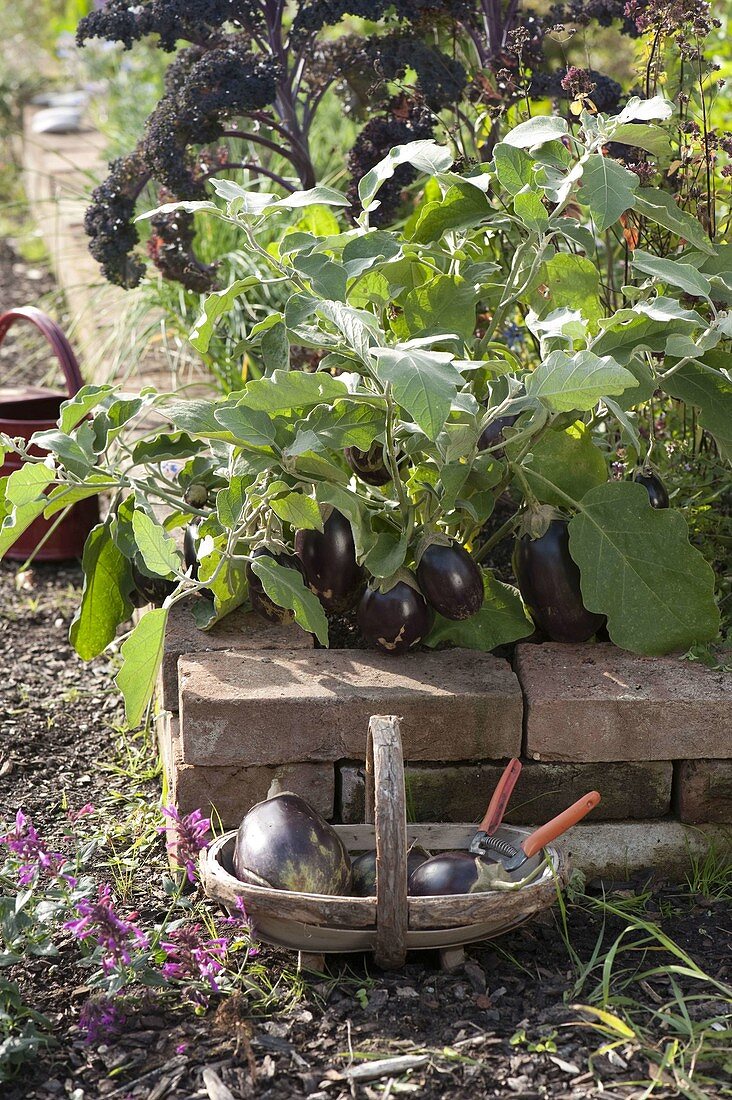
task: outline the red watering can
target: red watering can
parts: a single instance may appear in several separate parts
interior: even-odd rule
[[[12,323],[18,320],[27,320],[45,336],[62,369],[66,381],[68,393],[37,387],[26,387],[0,391],[0,431],[12,437],[21,437],[27,440],[36,432],[55,428],[62,402],[75,395],[84,383],[74,353],[64,333],[52,319],[35,307],[20,307],[0,315],[0,345]],[[6,553],[7,558],[24,561],[28,559],[44,537],[49,536],[33,559],[41,561],[57,561],[81,557],[86,537],[99,518],[97,498],[91,498],[74,505],[59,523],[57,514],[47,521],[42,516],[35,520]],[[7,476],[24,464],[19,454],[7,454],[0,470],[0,476]],[[43,454],[43,450],[34,448],[34,454]]]

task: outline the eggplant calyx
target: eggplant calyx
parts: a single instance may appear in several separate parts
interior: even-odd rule
[[[532,540],[540,539],[546,532],[551,522],[558,519],[568,518],[552,505],[538,504],[526,509],[519,518],[516,527],[516,537],[520,538],[527,534]]]
[[[372,588],[376,591],[383,593],[387,593],[401,582],[404,583],[421,595],[423,595],[417,580],[413,572],[403,567],[401,567],[388,577],[376,579],[370,582]]]
[[[414,555],[415,567],[419,566],[420,561],[430,546],[435,545],[450,547],[454,545],[454,540],[439,530],[432,529],[423,531]]]

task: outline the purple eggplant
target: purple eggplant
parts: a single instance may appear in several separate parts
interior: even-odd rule
[[[527,533],[516,540],[513,558],[513,569],[521,595],[537,627],[551,639],[558,642],[577,643],[587,641],[606,623],[605,616],[590,612],[583,606],[580,582],[580,572],[569,551],[568,521],[564,519],[552,519],[544,535],[537,539],[531,539]]]
[[[410,896],[431,896],[465,894],[483,892],[490,889],[497,878],[505,878],[501,868],[491,859],[462,850],[445,852],[434,856],[424,862],[411,874],[408,884],[408,892]]]
[[[491,422],[482,432],[478,440],[478,450],[485,450],[505,441],[503,433],[504,428],[512,426],[517,419],[516,415],[500,417]],[[503,457],[503,450],[501,449],[496,451],[492,452],[495,457]]]
[[[482,607],[484,596],[483,580],[480,569],[468,552],[457,543],[447,546],[432,543],[423,553],[416,574],[421,590],[429,604],[444,617],[453,620],[464,620],[475,614]]]
[[[352,864],[352,892],[354,896],[374,896],[376,892],[376,851],[372,850],[364,853],[356,858]],[[416,844],[407,853],[407,877],[409,878],[416,869],[429,858],[428,852]]]
[[[401,654],[418,645],[431,628],[433,617],[430,608],[422,595],[408,584],[401,581],[386,592],[370,587],[366,589],[358,609],[358,625],[364,637],[384,651],[391,654]]]
[[[383,445],[378,442],[374,442],[367,452],[355,447],[346,448],[344,454],[349,465],[361,480],[370,485],[377,486],[386,484],[392,480],[392,475],[384,463],[383,452]]]
[[[133,582],[135,587],[131,597],[134,606],[141,607],[150,604],[156,607],[161,607],[165,600],[176,589],[178,581],[166,578],[158,576],[150,577],[143,573],[135,561],[133,561],[131,567]]]
[[[336,831],[301,796],[284,791],[256,805],[245,816],[237,832],[233,861],[235,875],[246,882],[247,872],[274,889],[320,894],[340,895],[349,893],[351,882],[351,863],[348,851]]]
[[[334,508],[325,523],[323,533],[313,530],[302,530],[297,532],[295,539],[295,551],[302,564],[307,582],[310,588],[318,597],[325,610],[334,613],[342,613],[351,609],[355,604],[363,587],[364,579],[364,570],[356,561],[355,547],[350,522]]]
[[[669,507],[669,494],[661,478],[649,467],[637,469],[633,475],[633,481],[644,486],[647,490],[651,506],[655,509],[664,509]]]

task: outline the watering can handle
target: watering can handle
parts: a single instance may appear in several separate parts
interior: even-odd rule
[[[56,322],[36,307],[26,305],[6,312],[0,316],[0,343],[1,345],[9,328],[16,320],[27,320],[37,328],[46,338],[58,360],[65,377],[69,395],[73,397],[84,384],[83,378],[76,357],[66,336]]]

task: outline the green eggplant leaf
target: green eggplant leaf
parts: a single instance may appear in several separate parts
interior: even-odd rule
[[[75,427],[115,389],[112,385],[105,385],[96,386],[88,385],[83,387],[72,397],[62,403],[60,407],[60,413],[57,424],[61,432],[67,434]]]
[[[408,546],[405,536],[399,538],[394,534],[387,532],[381,532],[376,537],[375,543],[364,559],[364,565],[371,575],[377,578],[384,578],[392,576],[404,563]]]
[[[302,576],[297,570],[284,567],[269,558],[259,557],[251,562],[252,570],[260,579],[267,595],[280,607],[293,611],[297,624],[310,633],[314,633],[322,645],[328,646],[328,623],[322,607],[317,597],[308,589]]]
[[[420,212],[411,239],[419,243],[428,243],[441,238],[446,232],[469,228],[478,224],[489,214],[490,209],[486,196],[477,188],[463,181],[456,180],[447,190],[442,199],[426,203]]]
[[[690,264],[660,257],[637,250],[633,254],[633,269],[652,276],[666,284],[682,289],[686,294],[699,297],[709,298],[712,289],[710,281],[694,267]]]
[[[156,576],[167,577],[179,571],[181,564],[180,555],[173,540],[161,525],[157,523],[144,512],[135,509],[132,519],[132,526],[137,547],[148,570]]]
[[[214,414],[219,424],[230,432],[236,443],[259,448],[271,446],[276,440],[276,430],[270,416],[263,410],[249,407],[246,401],[234,406],[226,406],[216,410]]]
[[[560,494],[564,493],[579,502],[589,490],[605,482],[608,476],[607,464],[603,455],[593,443],[591,433],[583,422],[578,421],[563,430],[551,430],[538,439],[531,447],[532,462],[524,462],[522,467],[525,477],[540,502],[560,507],[566,503]],[[522,444],[512,445],[509,440],[505,449],[509,458],[514,458]],[[559,495],[533,474],[537,473],[561,490]]]
[[[406,341],[425,336],[440,334],[456,334],[464,340],[469,340],[475,328],[475,310],[479,295],[476,288],[462,280],[450,275],[439,275],[427,283],[404,294],[399,301],[401,311],[392,322],[392,328],[398,339]]]
[[[217,540],[217,544],[212,551],[204,556],[199,562],[199,582],[206,582],[206,588],[214,600],[202,599],[196,602],[193,608],[194,619],[201,630],[208,630],[218,621],[243,603],[247,599],[248,587],[244,562],[224,560],[221,547],[225,540]]]
[[[521,149],[530,149],[561,138],[567,134],[568,127],[565,119],[558,116],[535,116],[513,128],[503,139],[503,144]]]
[[[489,570],[483,570],[484,602],[480,610],[468,619],[461,621],[448,620],[437,613],[432,629],[423,641],[431,649],[446,642],[462,648],[488,651],[529,636],[535,628],[516,589],[497,580]]]
[[[141,722],[146,708],[152,698],[163,655],[165,634],[168,615],[167,608],[150,609],[141,617],[129,636],[121,646],[122,665],[116,679],[116,683],[124,698],[126,720],[129,728],[133,728]]]
[[[591,154],[585,163],[579,195],[580,201],[588,205],[597,227],[602,233],[617,221],[620,216],[635,205],[635,194],[639,181],[637,176],[612,159],[599,154]]]
[[[450,411],[450,407],[462,380],[448,353],[403,348],[375,349],[377,375],[381,380],[390,383],[395,400],[408,412],[430,440],[435,440],[444,426]]]
[[[195,349],[201,353],[207,353],[218,319],[230,311],[236,299],[255,286],[259,286],[261,281],[258,277],[252,275],[235,281],[223,290],[214,292],[205,299],[202,312],[197,320],[189,338],[190,342]]]
[[[252,381],[245,387],[243,399],[238,403],[248,410],[259,410],[271,414],[288,412],[293,409],[308,408],[347,395],[347,387],[341,380],[325,373],[309,373],[302,371],[275,370],[271,376]],[[219,410],[218,416],[222,416],[223,410]]]
[[[216,511],[220,522],[225,529],[233,530],[238,524],[246,504],[246,491],[252,479],[248,476],[236,475],[231,477],[228,486],[219,490],[216,495]]]
[[[715,249],[697,219],[679,206],[672,194],[659,188],[639,188],[636,192],[635,208],[638,213],[673,233],[708,255],[715,255]]]
[[[93,528],[85,543],[82,561],[84,583],[80,605],[70,627],[69,638],[78,655],[85,661],[95,658],[114,640],[118,626],[132,617],[133,606],[126,594],[132,586],[130,565],[114,542],[110,524],[105,522]]]
[[[5,487],[2,524],[0,528],[0,559],[42,513],[48,502],[48,498],[44,495],[44,491],[54,479],[54,472],[45,465],[27,463],[4,479]]]
[[[638,382],[634,375],[608,355],[601,358],[590,351],[583,350],[571,356],[563,351],[552,351],[545,361],[530,374],[526,383],[526,391],[530,396],[538,398],[552,409],[562,412],[593,410],[603,396],[621,394],[627,389],[637,386]]]
[[[284,522],[289,524],[296,529],[301,529],[323,531],[323,521],[317,501],[301,493],[294,492],[272,500],[271,505],[272,511]]]
[[[376,406],[366,401],[359,402],[344,400],[336,403],[333,407],[325,405],[316,407],[298,427],[298,435],[295,440],[294,449],[288,448],[288,453],[296,453],[301,449],[298,444],[298,440],[304,432],[312,433],[312,439],[307,449],[318,449],[323,448],[338,450],[351,446],[366,451],[375,440],[385,433],[385,406]]]
[[[711,641],[718,635],[719,612],[714,600],[714,573],[699,551],[689,543],[687,523],[677,509],[652,509],[645,487],[631,481],[610,481],[587,492],[569,525],[570,553],[580,570],[583,601],[589,611],[607,615],[609,636],[620,647],[639,654],[659,655],[688,648],[691,644]]]
[[[286,325],[282,321],[278,321],[262,333],[260,347],[267,375],[271,376],[275,370],[289,370],[290,360],[290,348]]]
[[[685,364],[663,382],[663,387],[670,395],[691,405],[698,407],[700,411],[699,423],[713,435],[723,455],[732,463],[732,380],[729,375],[730,356],[727,352],[716,350],[705,354],[702,358],[707,367],[714,367],[714,372],[695,362]]]
[[[391,178],[401,164],[410,164],[421,173],[431,176],[447,171],[453,163],[453,157],[447,148],[430,139],[421,139],[392,148],[388,154],[362,177],[358,186],[359,198],[364,210],[370,209],[380,188],[386,180]]]
[[[533,174],[533,159],[519,147],[500,142],[494,148],[494,168],[499,182],[513,197],[530,184]]]
[[[549,297],[541,315],[562,307],[577,311],[594,327],[603,314],[603,308],[599,297],[600,283],[600,274],[595,264],[585,257],[569,253],[560,252],[551,257],[544,265],[543,281],[548,289]]]

